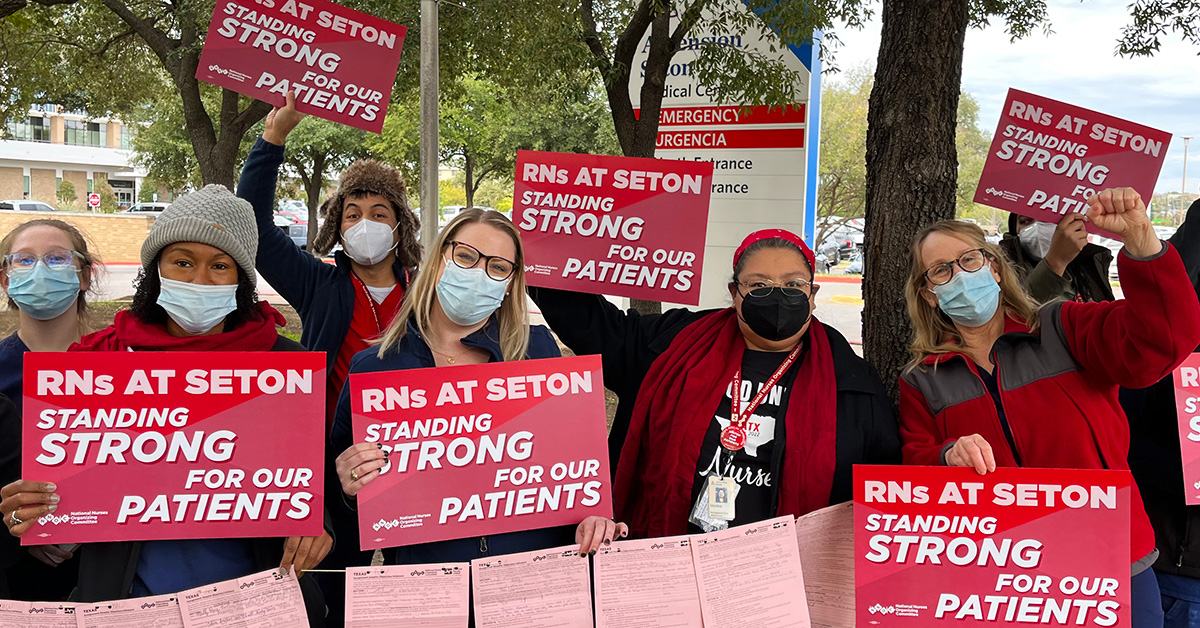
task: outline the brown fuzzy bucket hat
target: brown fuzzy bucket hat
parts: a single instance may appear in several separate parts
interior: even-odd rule
[[[366,194],[379,194],[392,204],[398,223],[399,242],[396,251],[398,261],[405,268],[417,268],[421,258],[421,247],[417,240],[419,232],[419,221],[408,202],[406,186],[401,174],[394,168],[374,159],[357,160],[343,172],[336,193],[325,201],[319,210],[324,222],[314,241],[313,247],[319,254],[326,254],[334,245],[342,243],[341,228],[343,208],[347,199]]]

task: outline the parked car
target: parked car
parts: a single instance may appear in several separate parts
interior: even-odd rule
[[[864,239],[864,234],[862,230],[851,223],[847,223],[833,232],[830,237],[834,238],[837,241],[839,257],[844,258],[851,258],[856,251],[862,246]]]
[[[284,210],[275,212],[274,216],[281,217],[285,217],[293,223],[307,224],[308,220],[308,211],[306,207],[301,210]]]
[[[439,224],[439,228],[443,228],[459,214],[459,213],[468,208],[465,206],[444,206],[440,208]]]
[[[863,253],[859,252],[846,269],[846,274],[858,275],[862,275],[864,271],[864,258]]]
[[[832,236],[828,236],[825,241],[820,244],[817,251],[818,257],[824,257],[824,260],[828,266],[835,266],[840,263],[841,257],[838,239]],[[826,271],[817,271],[820,272],[828,272]]]
[[[157,215],[162,213],[169,205],[169,203],[161,202],[147,202],[143,203],[138,203],[121,213],[134,213],[148,215]]]
[[[307,205],[302,201],[293,199],[282,199],[278,201],[276,212],[294,211],[307,212]]]
[[[292,240],[294,244],[303,250],[307,251],[308,225],[305,223],[293,223],[289,225],[281,227],[288,235]]]
[[[54,207],[42,202],[27,200],[0,200],[0,210],[38,211],[47,212],[58,211]]]

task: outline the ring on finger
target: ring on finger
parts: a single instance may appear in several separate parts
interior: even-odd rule
[[[12,526],[21,525],[24,521],[17,517],[15,509],[10,515],[9,520]]]
[[[357,482],[360,478],[356,471],[352,471],[350,475],[352,482]]]

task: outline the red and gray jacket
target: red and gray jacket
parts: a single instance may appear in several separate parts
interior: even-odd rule
[[[1168,375],[1200,342],[1200,304],[1178,253],[1167,244],[1162,253],[1148,260],[1135,260],[1122,251],[1118,262],[1125,300],[1093,303],[1054,302],[1039,310],[1039,328],[1031,333],[1024,321],[1010,318],[991,352],[996,389],[990,392],[975,362],[963,352],[928,356],[919,367],[901,375],[900,423],[905,464],[942,465],[944,452],[959,437],[978,433],[992,445],[997,465],[1051,468],[1128,469],[1129,425],[1118,400],[1118,387],[1143,388]],[[1135,484],[1133,496],[1131,558],[1136,574],[1154,561],[1154,534]],[[1175,422],[1172,415],[1160,419]]]

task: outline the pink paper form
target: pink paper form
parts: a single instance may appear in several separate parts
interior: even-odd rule
[[[476,628],[593,628],[588,561],[580,557],[577,546],[568,546],[543,551],[514,554],[471,561]]]
[[[808,513],[796,520],[796,530],[802,567],[805,578],[806,594],[813,628],[841,628],[855,625],[854,531],[853,502],[846,502]]]
[[[622,541],[601,547],[594,558],[594,585],[597,628],[640,628],[646,626],[661,628],[702,628],[700,603],[691,547],[691,536]]]
[[[0,600],[0,628],[78,628],[74,603],[27,602]]]
[[[469,611],[470,563],[451,563],[447,564],[349,568],[346,574],[346,628],[464,628],[468,626]]]
[[[692,548],[705,628],[811,628],[805,594],[794,521],[789,515],[773,519],[708,534],[692,536]]]
[[[179,593],[185,628],[294,628],[308,625],[303,598],[294,574],[290,572],[281,575],[277,568],[234,580],[229,580]]]
[[[78,620],[77,628],[185,628],[177,595],[172,594],[96,603],[77,604],[76,613]]]

